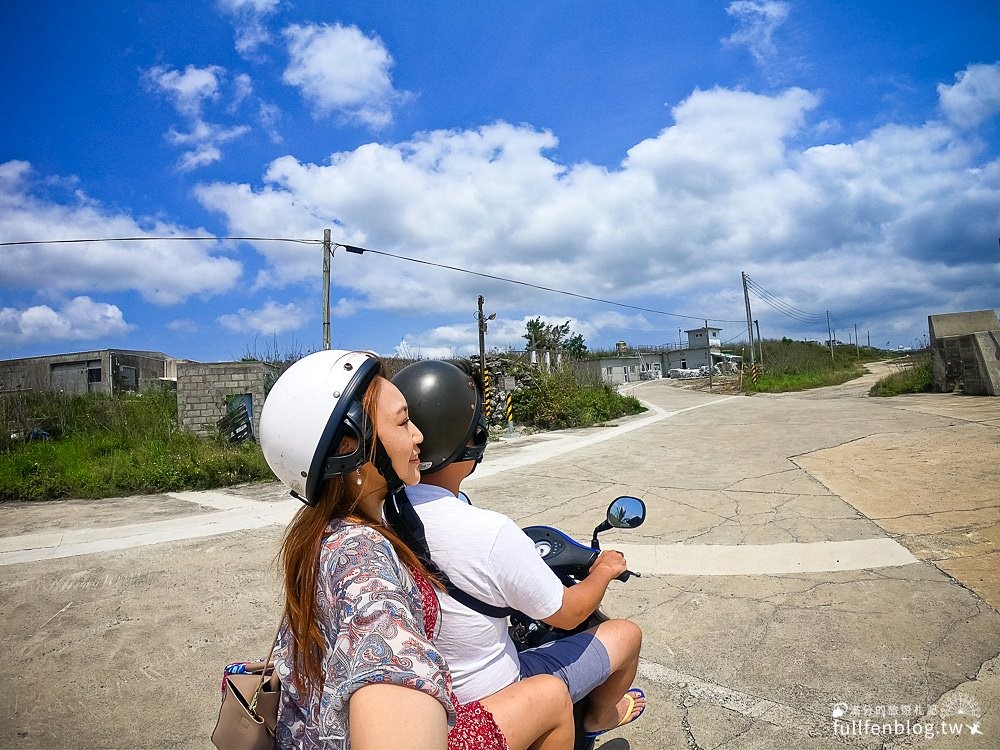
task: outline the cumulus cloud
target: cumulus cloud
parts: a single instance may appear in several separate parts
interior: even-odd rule
[[[5,247],[0,265],[0,288],[25,289],[54,294],[81,292],[134,290],[145,299],[158,304],[175,304],[195,294],[212,294],[229,290],[241,276],[242,266],[238,261],[217,255],[221,246],[215,241],[149,241],[139,242],[28,245]],[[45,185],[34,177],[30,164],[16,161],[0,164],[0,237],[7,241],[48,240],[67,238],[209,236],[204,230],[184,227],[154,219],[136,218],[104,206],[77,189],[70,197],[53,196],[45,192]]]
[[[16,345],[22,345],[58,341],[103,339],[123,335],[135,327],[125,322],[122,312],[116,305],[96,302],[87,296],[78,296],[62,304],[58,309],[45,305],[36,305],[21,309],[6,307],[0,308],[0,343]]]
[[[252,80],[247,74],[238,74],[229,82],[224,68],[212,65],[201,68],[189,64],[183,72],[162,65],[148,69],[144,78],[153,91],[163,95],[186,121],[187,131],[171,127],[165,136],[169,142],[187,149],[178,160],[177,171],[186,172],[219,161],[222,157],[222,145],[249,132],[249,126],[241,125],[226,127],[206,121],[202,117],[206,103],[219,102],[225,83],[229,102],[226,108],[232,115],[253,91]]]
[[[280,0],[217,0],[217,6],[221,12],[232,20],[236,34],[235,47],[238,53],[250,59],[257,59],[258,48],[272,40],[265,23],[268,17],[276,11]]]
[[[872,325],[907,315],[919,328],[930,311],[994,304],[1000,273],[994,250],[1000,227],[1000,160],[982,156],[978,142],[944,122],[882,126],[851,142],[824,142],[809,123],[822,106],[818,95],[796,87],[770,94],[718,88],[695,91],[672,109],[672,124],[629,149],[618,168],[560,163],[550,155],[558,141],[552,132],[500,122],[470,130],[429,131],[397,144],[369,143],[314,165],[285,155],[270,164],[260,185],[218,183],[201,185],[196,194],[202,205],[225,215],[233,233],[286,232],[291,236],[318,236],[320,227],[331,226],[338,241],[612,300],[646,300],[642,307],[725,321],[743,317],[739,272],[746,269],[760,284],[814,314],[849,309],[870,315]],[[334,280],[364,306],[406,312],[470,313],[481,292],[495,311],[534,314],[569,308],[557,295],[372,254],[338,254],[334,259]],[[268,266],[256,281],[263,287],[298,283],[316,277],[315,251],[308,246],[259,246]],[[435,351],[475,342],[474,325],[411,334],[410,345]],[[674,339],[673,326],[691,327],[699,321],[646,314],[650,338]],[[594,324],[592,313],[575,317],[582,332]],[[793,320],[782,320],[790,332],[802,328]]]
[[[244,308],[239,309],[237,313],[220,316],[217,321],[225,328],[235,332],[244,332],[264,334],[279,334],[301,328],[307,319],[306,315],[299,305],[295,303],[279,304],[269,299],[260,309],[251,310]]]
[[[1000,61],[991,65],[979,64],[972,65],[956,74],[954,85],[938,84],[937,88],[941,107],[948,119],[959,126],[967,128],[974,127],[1000,112]]]
[[[315,24],[293,24],[284,30],[290,60],[282,78],[286,83],[299,89],[303,97],[311,102],[318,116],[333,114],[345,121],[359,123],[375,129],[383,127],[391,122],[394,107],[411,96],[394,88],[389,74],[394,62],[380,38],[367,36],[354,26]]]
[[[733,0],[725,11],[736,19],[738,27],[734,33],[723,41],[728,44],[745,46],[758,64],[768,65],[777,57],[777,49],[774,42],[774,31],[789,18],[789,3],[776,0]]]

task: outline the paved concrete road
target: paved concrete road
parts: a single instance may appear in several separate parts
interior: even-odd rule
[[[476,503],[503,511],[523,524],[547,522],[585,539],[618,493],[642,496],[649,509],[647,524],[634,531],[607,533],[604,546],[619,546],[644,576],[613,587],[605,609],[640,622],[645,634],[640,679],[651,702],[642,720],[604,737],[603,748],[1000,748],[1000,619],[998,598],[1000,399],[929,395],[883,400],[863,398],[864,384],[782,396],[722,397],[653,381],[634,390],[652,409],[615,426],[532,436],[492,447],[468,489]],[[278,615],[279,591],[273,560],[283,524],[296,507],[275,484],[263,484],[202,493],[0,507],[0,603],[4,691],[0,701],[0,747],[206,748],[216,713],[221,665],[266,650]]]

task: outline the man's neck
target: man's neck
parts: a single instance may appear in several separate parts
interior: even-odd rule
[[[462,462],[458,463],[453,463],[433,473],[421,475],[421,483],[436,486],[446,490],[457,497],[461,486],[461,482],[469,475],[469,470],[466,464],[470,462]]]

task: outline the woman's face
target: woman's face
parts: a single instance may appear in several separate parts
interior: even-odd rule
[[[382,380],[377,401],[377,426],[378,436],[391,460],[395,472],[406,485],[418,484],[420,478],[419,465],[419,445],[422,441],[423,435],[409,419],[408,408],[404,397],[397,387],[387,380]]]

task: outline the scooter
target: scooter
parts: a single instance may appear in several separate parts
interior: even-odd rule
[[[605,520],[595,528],[589,546],[579,543],[560,530],[547,526],[530,526],[522,529],[533,541],[540,556],[566,586],[571,586],[584,580],[601,551],[598,535],[612,528],[634,529],[645,521],[646,509],[642,499],[621,495],[610,504]],[[599,608],[573,630],[561,630],[518,613],[511,616],[510,635],[518,651],[532,648],[591,628],[609,619]],[[584,700],[574,705],[574,715],[576,726],[576,740],[573,750],[592,750],[596,740],[586,738],[582,725]],[[639,573],[627,570],[616,579],[625,582],[632,576],[641,577]]]

